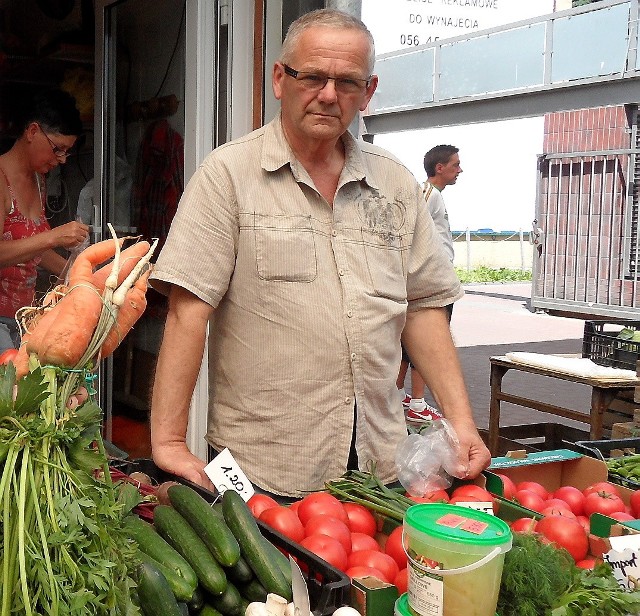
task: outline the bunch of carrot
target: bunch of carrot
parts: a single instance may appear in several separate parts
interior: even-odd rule
[[[102,412],[88,392],[99,358],[110,355],[145,310],[149,260],[155,247],[141,241],[121,252],[122,242],[110,228],[114,239],[92,245],[78,255],[70,270],[68,284],[20,315],[24,329],[21,348],[13,363],[0,369],[0,613],[47,614],[54,616],[72,614],[128,615],[140,613],[131,600],[134,552],[121,530],[121,519],[126,513],[112,482],[101,434]],[[110,264],[97,267],[112,257]]]

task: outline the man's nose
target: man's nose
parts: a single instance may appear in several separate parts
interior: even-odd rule
[[[326,83],[324,87],[318,92],[318,97],[324,100],[331,101],[335,101],[337,98],[337,94],[336,83],[334,79],[329,78]]]

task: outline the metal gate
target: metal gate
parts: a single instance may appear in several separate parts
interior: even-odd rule
[[[607,316],[634,319],[640,318],[638,239],[637,148],[626,150],[541,155],[538,160],[538,175],[536,217],[534,224],[538,250],[534,257],[532,305],[538,309],[589,316]],[[632,122],[633,132],[637,134],[637,122]],[[637,135],[633,133],[631,142],[636,143]]]

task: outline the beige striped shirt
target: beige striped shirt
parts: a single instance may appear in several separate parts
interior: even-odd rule
[[[332,208],[315,188],[307,172],[294,157],[277,118],[268,125],[211,153],[189,182],[152,276],[155,287],[179,284],[215,308],[209,345],[210,405],[207,439],[216,448],[228,447],[249,478],[259,486],[274,493],[295,495],[319,488],[345,471],[352,434],[354,404],[357,400],[357,450],[361,467],[375,459],[378,473],[384,481],[395,479],[395,445],[406,435],[403,412],[395,384],[400,362],[400,338],[407,310],[444,306],[460,298],[462,290],[422,199],[422,190],[408,170],[386,151],[344,135],[346,159]]]

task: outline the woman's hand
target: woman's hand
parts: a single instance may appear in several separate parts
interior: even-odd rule
[[[54,233],[56,237],[55,246],[70,250],[82,244],[87,239],[89,231],[89,226],[80,222],[72,221],[54,228],[51,232]]]

